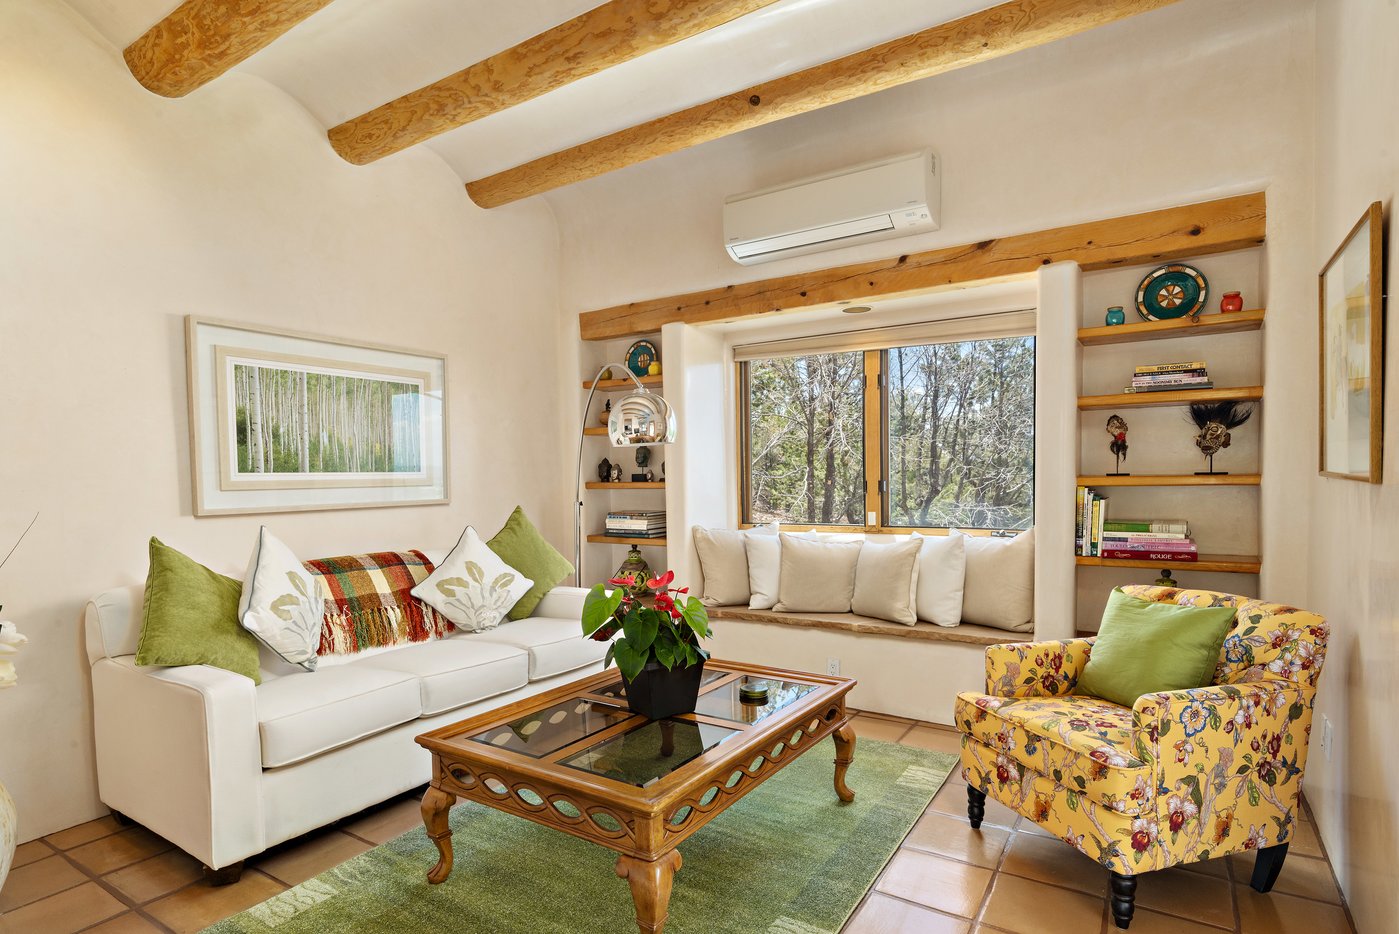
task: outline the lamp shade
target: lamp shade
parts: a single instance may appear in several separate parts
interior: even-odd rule
[[[619,447],[669,443],[675,440],[677,429],[674,411],[663,397],[643,389],[629,393],[613,404],[608,422],[608,432],[612,446]]]

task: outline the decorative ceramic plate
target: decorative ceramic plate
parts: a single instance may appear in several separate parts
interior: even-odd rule
[[[651,363],[659,360],[659,352],[653,343],[648,340],[638,340],[629,347],[626,357],[626,363],[631,372],[637,376],[646,376]]]
[[[1144,278],[1137,291],[1136,303],[1139,316],[1148,321],[1169,320],[1198,315],[1205,305],[1208,287],[1206,278],[1194,267],[1182,264],[1168,264],[1155,269]]]

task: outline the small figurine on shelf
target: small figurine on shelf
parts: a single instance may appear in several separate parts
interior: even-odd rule
[[[606,400],[603,408],[599,413],[599,420],[600,424],[607,426],[609,423],[612,405],[611,400]]]
[[[1175,587],[1179,584],[1171,575],[1170,568],[1163,568],[1161,572],[1161,577],[1155,580],[1155,586]]]
[[[636,448],[634,453],[636,465],[640,468],[644,468],[649,464],[651,453],[649,447],[642,445]]]
[[[1121,463],[1125,458],[1128,450],[1127,436],[1128,424],[1120,415],[1115,414],[1107,419],[1106,430],[1112,438],[1109,448],[1116,458],[1116,466],[1114,472],[1109,473],[1108,476],[1130,476],[1130,473],[1120,471]]]
[[[1220,302],[1220,311],[1223,313],[1238,312],[1243,310],[1243,300],[1240,292],[1235,291],[1224,292]]]
[[[655,481],[655,473],[653,469],[647,468],[644,473],[645,473],[645,482],[651,483]]]
[[[597,475],[600,482],[609,482],[611,478],[613,466],[609,459],[603,458],[600,462],[597,468]]]
[[[1107,309],[1105,317],[1105,321],[1106,325],[1111,326],[1121,325],[1125,323],[1125,314],[1122,306],[1112,306]]]
[[[610,482],[617,483],[622,482],[622,469],[620,464],[613,464],[611,468],[610,477]]]
[[[1231,430],[1245,423],[1253,412],[1253,405],[1235,401],[1227,401],[1215,403],[1191,403],[1188,416],[1198,430],[1195,439],[1195,445],[1208,458],[1209,469],[1205,471],[1196,471],[1195,474],[1205,476],[1228,473],[1228,471],[1217,472],[1213,470],[1213,457],[1221,450],[1231,445]]]

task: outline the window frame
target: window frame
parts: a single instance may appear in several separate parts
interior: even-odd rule
[[[862,420],[863,424],[865,492],[865,525],[829,525],[798,523],[779,523],[780,530],[797,532],[810,530],[852,534],[905,534],[948,535],[951,528],[892,525],[889,518],[888,435],[888,348],[862,351],[864,367]],[[751,520],[751,482],[750,469],[751,439],[750,360],[735,361],[736,396],[738,527],[744,529],[757,527]],[[1016,535],[1025,530],[1009,528],[959,529],[967,535],[995,537]],[[1033,528],[1036,499],[1032,494],[1030,527]],[[1033,487],[1037,467],[1032,457],[1031,482]],[[1033,365],[1038,366],[1037,340]],[[988,337],[977,340],[994,340],[999,338]]]

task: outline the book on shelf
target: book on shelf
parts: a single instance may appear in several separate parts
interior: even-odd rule
[[[1102,542],[1103,523],[1106,517],[1106,498],[1092,488],[1079,486],[1076,491],[1076,501],[1077,513],[1075,535],[1075,554],[1083,556],[1092,556],[1097,554]]]
[[[609,527],[604,530],[604,534],[608,536],[631,538],[647,538],[658,539],[665,538],[665,530],[642,531],[625,529],[616,529]]]
[[[1189,362],[1182,362],[1140,366],[1135,367],[1134,373],[1138,375],[1168,373],[1195,370],[1206,370],[1207,364],[1203,361],[1191,361]]]
[[[1189,563],[1198,561],[1198,554],[1194,552],[1133,551],[1124,549],[1108,548],[1103,551],[1101,557],[1108,559],[1141,560],[1159,561],[1170,563]]]
[[[1172,533],[1188,535],[1188,524],[1186,520],[1172,519],[1143,520],[1138,519],[1122,519],[1105,522],[1104,532]]]
[[[1133,377],[1131,385],[1135,387],[1168,386],[1177,386],[1185,384],[1191,384],[1209,381],[1208,373],[1200,372],[1192,372],[1184,375],[1172,375],[1160,377]]]
[[[1214,382],[1209,380],[1178,384],[1172,384],[1149,386],[1132,386],[1124,387],[1122,392],[1126,394],[1197,389],[1209,389],[1214,388]]]
[[[1104,530],[1102,536],[1105,541],[1150,542],[1160,542],[1183,541],[1188,540],[1187,534],[1183,533],[1155,532],[1123,532]]]
[[[1104,541],[1101,546],[1104,551],[1109,549],[1127,551],[1196,552],[1197,548],[1194,542],[1190,540],[1182,540],[1173,542],[1134,542]]]
[[[1185,370],[1162,373],[1151,373],[1147,374],[1135,373],[1132,378],[1134,383],[1149,383],[1198,378],[1204,378],[1209,374],[1206,368]]]

